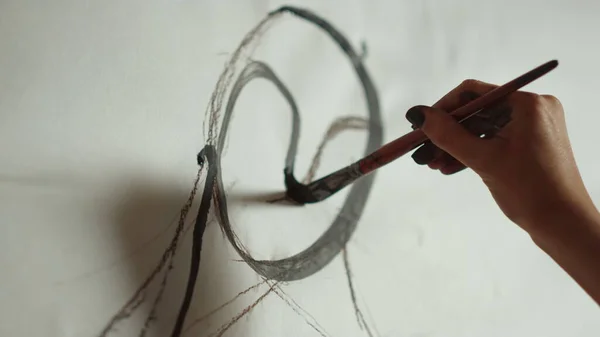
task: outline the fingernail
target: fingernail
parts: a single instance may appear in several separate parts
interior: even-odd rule
[[[435,158],[436,149],[438,149],[429,141],[427,141],[424,145],[417,149],[411,156],[415,162],[419,165],[423,165],[427,164],[432,160]]]
[[[412,157],[416,164],[420,165],[424,165],[426,164],[433,159],[433,156],[431,152],[421,151],[417,151],[413,153],[411,157]]]
[[[442,174],[447,175],[452,175],[462,171],[466,169],[466,166],[465,166],[461,164],[457,165],[453,165],[441,168],[440,171]]]
[[[424,115],[422,110],[423,106],[416,106],[409,109],[406,114],[406,119],[418,128],[420,128],[423,124],[425,120],[425,115]]]

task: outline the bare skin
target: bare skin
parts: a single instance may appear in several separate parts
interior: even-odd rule
[[[511,95],[506,102],[510,109],[512,120],[492,138],[484,139],[472,134],[446,113],[466,104],[460,95],[469,92],[481,95],[495,88],[495,85],[468,79],[430,107],[421,106],[408,110],[407,119],[424,132],[438,149],[434,157],[419,164],[424,164],[445,174],[451,174],[461,171],[466,165],[481,177],[504,214],[529,234],[534,242],[561,266],[595,301],[600,305],[600,215],[585,187],[575,161],[567,132],[563,109],[559,100],[552,96],[535,94],[527,92],[517,92]]]

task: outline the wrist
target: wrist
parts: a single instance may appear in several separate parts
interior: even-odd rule
[[[544,223],[537,223],[533,226],[534,230],[529,232],[535,244],[545,252],[583,288],[599,305],[600,303],[600,270],[597,265],[600,260],[600,215],[594,206],[586,208],[574,208],[549,213],[535,221],[544,221]]]
[[[554,207],[546,209],[523,221],[521,227],[525,228],[535,243],[542,248],[549,245],[575,245],[582,240],[586,240],[591,236],[596,237],[600,237],[600,214],[593,204],[587,205],[578,204],[574,205],[564,205],[561,207]]]

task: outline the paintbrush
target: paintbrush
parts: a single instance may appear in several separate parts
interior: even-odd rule
[[[308,187],[301,193],[290,193],[290,184],[288,184],[288,197],[295,201],[303,204],[321,201],[362,177],[380,168],[397,159],[426,142],[428,138],[421,130],[417,129],[402,136],[386,144],[374,152],[352,164],[334,172],[303,187]],[[546,74],[558,66],[558,60],[552,60],[526,73],[503,85],[496,88],[484,95],[449,113],[461,123],[485,109],[491,107],[507,96]]]
[[[449,114],[453,116],[461,123],[475,115],[484,109],[492,106],[507,96],[546,74],[558,66],[558,61],[554,60],[542,65],[493,90],[486,94],[451,112]],[[359,166],[359,170],[363,175],[371,172],[395,160],[419,146],[429,139],[421,130],[417,129],[402,136],[393,141],[388,143],[371,154],[355,163]]]

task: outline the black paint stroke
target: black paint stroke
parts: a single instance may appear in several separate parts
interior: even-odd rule
[[[208,166],[204,187],[194,227],[190,269],[185,294],[171,336],[179,337],[193,296],[201,257],[203,236],[208,222],[208,216],[212,204],[222,231],[244,261],[264,279],[279,282],[299,280],[310,276],[322,269],[334,259],[346,245],[354,231],[364,209],[376,174],[365,176],[353,184],[339,213],[328,229],[309,247],[296,255],[278,260],[255,260],[243,246],[232,229],[227,210],[227,202],[221,174],[221,156],[236,100],[244,86],[253,79],[262,78],[272,82],[286,99],[292,111],[292,130],[284,168],[284,179],[287,197],[301,204],[317,202],[325,199],[347,185],[357,173],[353,168],[336,172],[306,185],[298,182],[293,174],[300,130],[300,115],[291,93],[265,63],[250,61],[240,74],[231,91],[219,130],[220,115],[224,100],[233,79],[238,61],[244,57],[244,53],[262,34],[272,20],[287,12],[316,25],[327,33],[349,58],[363,87],[368,111],[366,155],[382,146],[382,129],[377,92],[362,62],[363,55],[358,55],[344,36],[330,24],[310,11],[288,6],[284,6],[272,12],[247,34],[233,54],[217,82],[207,109],[209,130],[206,145],[196,157],[200,167],[190,196],[180,212],[180,218],[172,241],[157,265],[128,301],[110,320],[99,335],[106,336],[117,323],[129,317],[145,301],[147,288],[152,280],[164,270],[162,281],[140,333],[143,337],[156,317],[156,308],[163,295],[181,236],[187,214],[193,202],[203,167]],[[282,290],[275,284],[274,292],[283,299]],[[321,334],[325,335],[318,324],[308,323]]]
[[[359,327],[361,327],[361,329],[365,329],[369,337],[373,337],[374,336],[369,327],[365,319],[363,314],[358,305],[358,302],[356,296],[355,287],[353,286],[352,275],[347,250],[346,248],[342,250],[343,256],[342,254],[345,269],[352,302]]]
[[[299,183],[293,175],[295,158],[297,150],[300,125],[300,119],[297,107],[291,94],[266,64],[259,62],[250,62],[241,73],[232,89],[223,118],[216,146],[212,137],[222,103],[213,101],[223,95],[227,88],[217,85],[210,106],[218,107],[211,112],[211,118],[208,143],[197,156],[199,165],[208,164],[208,170],[201,202],[195,224],[191,263],[187,287],[181,307],[171,337],[179,337],[193,296],[201,256],[202,238],[205,229],[211,202],[214,203],[219,223],[228,240],[246,263],[259,274],[265,278],[280,281],[291,281],[303,279],[319,271],[334,259],[346,245],[354,231],[366,204],[376,174],[367,175],[352,186],[338,215],[326,232],[309,247],[296,255],[278,260],[255,260],[243,246],[232,229],[228,214],[227,203],[221,172],[221,156],[235,102],[243,87],[252,79],[263,78],[273,83],[286,99],[292,111],[292,131],[284,168],[285,182],[288,196],[295,196],[294,200],[303,199],[309,202],[322,200],[332,194],[333,190],[340,189],[334,184],[325,184],[317,182],[306,185]],[[363,87],[369,113],[368,134],[365,156],[382,146],[382,129],[377,92],[359,56],[345,37],[328,22],[309,11],[289,6],[284,6],[270,13],[253,31],[259,31],[261,26],[270,18],[285,12],[291,13],[320,27],[334,40],[349,58]],[[227,79],[231,69],[226,69],[219,79]],[[250,43],[247,35],[241,45]],[[224,80],[223,84],[227,87],[228,81]]]
[[[107,336],[115,325],[121,321],[130,317],[132,313],[140,307],[146,299],[146,292],[152,281],[166,268],[158,293],[154,300],[144,327],[139,333],[143,337],[148,328],[155,312],[155,308],[159,303],[166,285],[169,273],[173,266],[175,256],[178,250],[178,245],[183,233],[185,225],[185,220],[196,196],[198,186],[203,168],[201,164],[197,173],[190,193],[186,202],[180,210],[179,215],[179,220],[173,238],[158,263],[132,296],[109,321],[100,333],[101,337]]]

